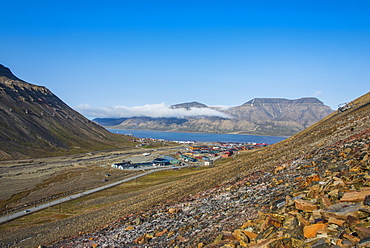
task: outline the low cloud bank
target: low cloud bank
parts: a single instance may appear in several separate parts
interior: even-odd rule
[[[149,104],[141,106],[130,107],[124,106],[119,106],[95,107],[88,104],[82,104],[75,107],[75,109],[84,115],[89,117],[102,118],[111,118],[134,117],[142,116],[153,117],[173,117],[182,118],[192,116],[215,116],[227,118],[231,118],[226,114],[213,109],[207,108],[192,108],[188,110],[182,108],[172,109],[168,105],[162,104]]]

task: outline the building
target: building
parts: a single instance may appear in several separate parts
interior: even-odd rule
[[[181,161],[175,158],[168,156],[163,157],[168,160],[170,163],[170,164],[174,165],[178,165],[181,164]]]
[[[139,167],[139,166],[135,164],[131,164],[131,161],[124,161],[120,163],[115,163],[110,166],[113,168],[115,168],[123,170],[126,169],[134,169]]]
[[[163,166],[170,165],[170,161],[168,159],[162,158],[157,158],[153,160],[152,159],[153,166]]]
[[[200,150],[205,149],[203,150],[207,150],[210,148],[207,146],[190,146],[189,149],[194,151],[195,150]]]

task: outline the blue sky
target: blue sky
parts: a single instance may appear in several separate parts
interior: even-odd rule
[[[293,99],[315,96],[334,109],[338,104],[352,100],[368,92],[370,79],[370,0],[342,1],[263,1],[169,1],[103,1],[37,0],[29,1],[7,0],[1,2],[0,31],[0,63],[12,70],[15,75],[30,83],[45,86],[69,105],[89,117],[109,117],[113,112],[117,116],[134,115],[135,110],[145,109],[154,113],[157,108],[184,102],[196,101],[209,105],[236,106],[258,97],[273,97]]]

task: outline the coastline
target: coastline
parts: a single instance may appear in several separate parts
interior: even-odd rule
[[[251,133],[239,131],[233,132],[199,132],[191,131],[171,130],[166,130],[146,129],[126,129],[117,128],[117,126],[102,126],[109,131],[110,130],[126,130],[130,131],[134,130],[135,131],[155,131],[160,132],[179,133],[191,133],[218,134],[225,134],[242,135],[259,136],[278,137],[288,138],[294,135],[295,134],[289,135],[291,136],[281,135],[272,135],[260,133]]]
[[[228,133],[211,133],[189,132],[180,132],[164,131],[154,130],[132,129],[113,129],[107,128],[107,130],[113,133],[124,134],[129,134],[138,138],[150,138],[167,140],[172,141],[185,141],[208,142],[224,142],[247,143],[265,143],[272,144],[277,143],[281,141],[290,137],[291,136],[279,136],[257,135],[240,134]]]

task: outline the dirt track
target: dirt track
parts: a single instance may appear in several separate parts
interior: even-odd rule
[[[184,187],[176,182],[191,175],[197,174],[203,178],[203,170],[189,170],[187,171],[177,171],[158,173],[157,172],[150,175],[151,179],[144,180],[140,179],[114,187],[110,189],[56,206],[50,208],[13,221],[0,226],[0,246],[19,247],[33,247],[55,241],[65,237],[76,235],[81,232],[87,232],[92,231],[125,215],[141,210],[147,209],[161,202],[165,202],[170,199],[175,199],[185,194],[194,193],[195,187],[191,191],[188,186]]]
[[[120,149],[122,150],[96,152],[62,157],[35,159],[16,161],[6,161],[0,163],[0,201],[0,213],[5,213],[12,210],[20,209],[26,205],[31,206],[43,202],[91,188],[96,187],[131,176],[137,172],[124,171],[111,168],[110,165],[114,162],[119,162],[135,154],[140,154],[145,150],[141,149],[132,149],[128,150]],[[104,183],[103,180],[109,180]]]

